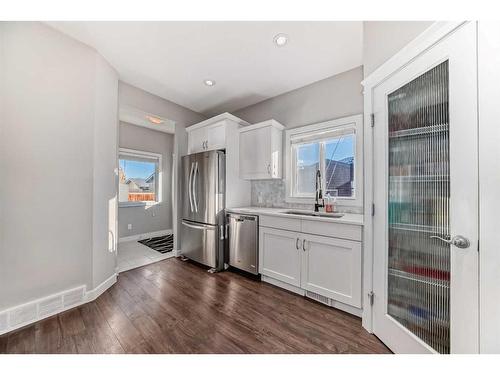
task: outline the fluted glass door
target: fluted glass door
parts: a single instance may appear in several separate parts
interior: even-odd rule
[[[373,331],[395,352],[418,353],[475,353],[478,349],[478,242],[477,99],[475,26],[471,23],[464,25],[411,61],[373,89],[373,110],[375,117],[373,132],[373,201],[375,205],[375,214],[373,218]]]
[[[388,189],[388,314],[440,353],[449,353],[450,244],[434,240],[432,236],[449,237],[449,200],[450,196],[449,167],[448,62],[445,61],[388,95],[388,128],[389,132]]]

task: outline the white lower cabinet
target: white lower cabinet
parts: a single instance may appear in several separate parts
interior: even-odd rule
[[[301,288],[352,306],[361,307],[361,243],[359,242],[328,237],[305,234],[302,234],[303,248],[301,280]]]
[[[259,232],[259,247],[260,251],[259,264],[260,273],[291,285],[300,287],[301,283],[301,264],[302,250],[300,250],[301,243],[300,238],[300,234],[290,231],[264,227],[260,227]]]
[[[360,310],[362,304],[362,261],[361,257],[362,245],[361,241],[305,233],[297,231],[266,227],[261,225],[259,229],[259,268],[262,275],[298,288],[304,292],[311,292]],[[287,219],[298,223],[297,226],[287,226],[291,228],[301,227],[300,220]],[[261,223],[267,223],[266,217],[261,217]],[[269,223],[280,222],[275,220]],[[334,302],[330,305],[336,306]]]

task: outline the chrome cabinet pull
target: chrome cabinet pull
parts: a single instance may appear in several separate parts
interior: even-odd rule
[[[455,236],[450,239],[443,238],[439,236],[430,236],[431,239],[437,239],[451,245],[453,245],[459,248],[464,249],[470,247],[470,241],[466,238],[460,235],[456,235],[458,236]]]
[[[267,167],[267,171],[270,176],[271,174],[271,166],[268,162]]]
[[[296,240],[296,249],[299,250],[299,244],[300,240],[298,237]]]
[[[304,251],[306,251],[306,246],[305,248],[306,241],[304,238],[302,245],[303,252]]]

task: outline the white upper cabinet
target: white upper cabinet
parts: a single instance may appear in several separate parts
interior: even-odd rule
[[[205,151],[205,147],[207,142],[207,128],[203,127],[195,130],[190,131],[188,135],[188,151],[190,154]]]
[[[220,122],[215,124],[211,126],[207,127],[207,135],[206,137],[207,141],[206,146],[208,150],[222,149],[226,147],[226,124],[224,120]]]
[[[186,129],[188,133],[188,152],[189,154],[213,150],[224,149],[227,147],[227,143],[231,138],[230,134],[235,129],[242,125],[247,125],[248,123],[228,113],[224,113],[189,127]]]
[[[240,147],[240,178],[251,180],[264,179],[278,179],[282,178],[282,134],[284,126],[274,120],[269,120],[256,124],[240,128],[240,135],[239,139]]]
[[[221,121],[215,124],[193,130],[189,132],[188,143],[189,153],[194,153],[212,150],[223,149],[226,147],[226,121]]]

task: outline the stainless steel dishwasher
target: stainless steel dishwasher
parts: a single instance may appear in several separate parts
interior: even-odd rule
[[[230,213],[227,216],[227,223],[229,231],[228,235],[229,239],[228,251],[229,255],[229,265],[256,275],[259,273],[258,266],[258,216],[242,214]]]

